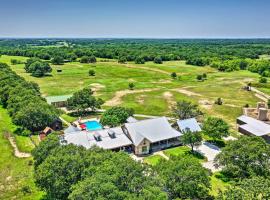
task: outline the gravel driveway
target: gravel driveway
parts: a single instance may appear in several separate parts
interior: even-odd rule
[[[203,142],[203,143],[195,149],[199,152],[206,157],[208,161],[204,163],[203,164],[204,167],[209,169],[213,172],[221,170],[215,166],[213,161],[217,154],[218,154],[222,151],[219,149],[220,148],[216,146],[207,142]]]

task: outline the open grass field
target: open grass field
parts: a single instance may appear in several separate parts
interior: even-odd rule
[[[237,116],[241,115],[242,111],[242,107],[246,104],[255,105],[259,100],[253,93],[242,90],[242,86],[249,82],[258,82],[259,75],[248,71],[223,72],[218,72],[214,69],[209,67],[199,67],[188,65],[183,61],[171,61],[160,64],[155,64],[151,61],[144,64],[133,64],[135,63],[120,64],[110,59],[107,63],[99,61],[94,64],[82,64],[78,62],[69,63],[59,66],[53,66],[53,71],[51,75],[41,78],[35,78],[26,73],[24,69],[24,64],[10,65],[14,71],[28,80],[38,83],[44,96],[67,95],[86,87],[90,87],[95,91],[95,95],[107,101],[102,108],[119,105],[134,108],[136,113],[154,115],[165,115],[169,116],[172,114],[171,110],[175,102],[184,99],[197,103],[204,112],[209,115],[213,115],[221,117],[228,121],[233,126]],[[24,61],[28,58],[23,57],[5,56],[0,57],[0,62],[5,62],[9,64],[12,57]],[[207,80],[201,82],[196,80],[196,75],[207,73]],[[219,96],[225,101],[222,106],[215,105],[214,102]],[[97,76],[88,76],[89,69],[95,70]],[[179,79],[173,80],[170,75],[172,72],[176,72]],[[128,85],[132,81],[135,85],[135,90],[129,90]],[[55,70],[59,68],[63,69],[60,73]]]
[[[0,107],[0,150],[1,154],[0,159],[0,199],[29,200],[41,199],[42,192],[38,191],[34,184],[33,175],[33,166],[28,163],[32,161],[32,158],[18,158],[14,157],[12,148],[7,138],[4,137],[4,132],[13,132],[16,127],[12,123],[10,118],[6,110]]]

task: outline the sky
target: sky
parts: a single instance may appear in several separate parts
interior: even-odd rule
[[[0,0],[0,37],[60,37],[75,38],[79,37],[86,38],[270,38],[270,0]]]

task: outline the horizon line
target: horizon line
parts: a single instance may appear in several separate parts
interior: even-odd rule
[[[74,36],[68,37],[55,37],[47,36],[49,37],[42,36],[38,37],[34,36],[27,36],[23,37],[19,36],[0,36],[0,39],[180,39],[186,40],[185,39],[224,39],[270,39],[270,36],[266,37],[111,37],[78,37]]]

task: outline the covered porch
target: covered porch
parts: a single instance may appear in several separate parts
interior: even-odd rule
[[[181,145],[180,138],[181,137],[175,137],[177,138],[172,138],[165,140],[160,141],[153,143],[150,144],[150,151],[153,152],[165,149],[167,148]]]

